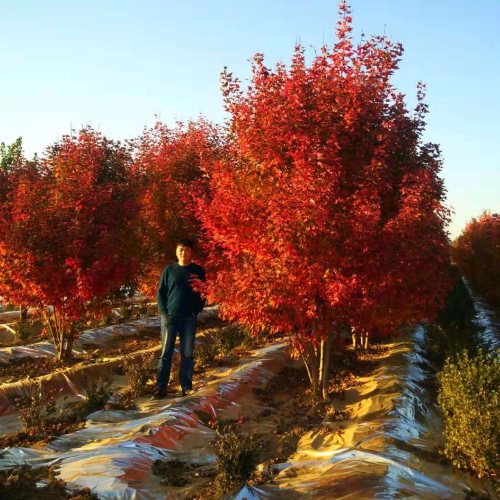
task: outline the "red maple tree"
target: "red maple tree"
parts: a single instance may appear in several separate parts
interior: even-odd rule
[[[23,153],[22,138],[19,138],[11,144],[0,143],[0,208],[10,199],[16,187],[19,177],[22,175],[28,176],[36,171],[37,165],[37,160],[35,156],[30,162],[25,157]],[[29,305],[34,301],[28,288],[18,295],[20,311],[20,317],[23,321],[27,318]],[[0,296],[2,293],[2,282],[7,278],[0,275]],[[2,252],[2,247],[0,244],[0,252]]]
[[[80,321],[91,314],[105,310],[109,305],[108,296],[134,277],[136,266],[130,247],[133,240],[132,222],[136,214],[134,183],[130,179],[130,155],[128,149],[108,139],[90,128],[85,128],[76,137],[64,136],[62,140],[47,150],[45,157],[18,175],[14,188],[0,208],[0,288],[4,297],[14,303],[28,302],[41,310],[56,347],[58,359],[70,357]]]
[[[470,283],[472,288],[498,308],[500,304],[500,214],[485,211],[477,218],[471,220],[457,239],[452,243],[452,257]]]
[[[207,168],[221,153],[221,141],[217,127],[205,120],[201,119],[184,124],[180,123],[171,128],[159,122],[153,128],[145,130],[142,136],[135,141],[135,158],[133,167],[138,183],[138,203],[140,208],[137,223],[140,257],[140,271],[138,275],[138,285],[141,291],[150,297],[155,297],[160,275],[164,266],[175,259],[175,245],[178,240],[184,238],[199,239],[200,225],[194,210],[193,195],[197,196],[207,183],[209,172]]]
[[[233,74],[223,71],[222,86],[226,109],[230,115],[230,130],[226,156],[212,166],[209,196],[199,200],[198,209],[207,241],[209,275],[206,291],[209,299],[220,304],[223,317],[244,323],[256,330],[287,334],[301,349],[315,393],[327,397],[327,376],[333,339],[346,329],[385,332],[403,323],[432,317],[441,305],[449,284],[447,270],[449,251],[445,229],[449,211],[443,206],[444,188],[438,174],[441,164],[438,146],[422,142],[427,108],[423,101],[423,86],[419,86],[417,107],[412,115],[405,107],[403,96],[389,83],[402,54],[402,48],[385,37],[373,37],[354,46],[350,35],[352,22],[348,5],[341,1],[336,44],[331,48],[324,46],[308,65],[301,45],[297,46],[289,68],[280,62],[274,70],[265,66],[263,54],[254,55],[251,82],[245,93]]]

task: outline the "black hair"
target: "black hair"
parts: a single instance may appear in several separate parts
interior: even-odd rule
[[[193,249],[194,245],[193,241],[189,239],[181,239],[177,241],[176,248],[180,246],[185,247],[187,247]]]

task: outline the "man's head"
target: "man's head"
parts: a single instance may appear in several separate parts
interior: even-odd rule
[[[193,242],[188,239],[182,239],[177,242],[176,251],[176,255],[180,265],[182,266],[186,266],[190,264],[192,259],[193,251]]]

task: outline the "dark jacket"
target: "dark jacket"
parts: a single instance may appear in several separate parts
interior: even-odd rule
[[[192,281],[198,279],[205,282],[205,272],[203,268],[197,264],[191,263],[187,266],[182,266],[177,263],[165,267],[161,276],[157,296],[157,301],[160,314],[178,316],[196,315],[201,312],[205,304],[199,292],[195,292],[192,287]]]

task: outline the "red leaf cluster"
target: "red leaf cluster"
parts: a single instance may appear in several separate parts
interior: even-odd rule
[[[158,122],[153,128],[144,131],[143,135],[135,142],[136,153],[133,166],[134,174],[138,182],[138,203],[140,208],[137,224],[140,258],[140,269],[138,279],[139,288],[150,297],[155,297],[159,278],[164,265],[175,260],[175,245],[178,240],[184,238],[198,239],[200,226],[194,210],[193,198],[205,192],[210,172],[209,167],[221,154],[221,141],[218,129],[205,120],[201,119],[187,124],[178,123],[174,129]]]
[[[485,211],[477,218],[473,218],[466,226],[461,235],[452,243],[452,256],[474,289],[498,308],[500,304],[500,214]]]
[[[273,69],[265,67],[263,54],[254,55],[251,81],[246,91],[232,74],[224,70],[221,83],[225,106],[230,118],[224,140],[218,128],[202,120],[171,128],[159,123],[132,143],[135,153],[89,128],[52,146],[41,160],[26,163],[17,146],[10,150],[0,169],[0,291],[12,303],[56,308],[51,328],[102,308],[110,294],[122,285],[136,283],[148,295],[154,295],[162,267],[172,260],[176,239],[190,237],[201,240],[210,278],[204,288],[210,301],[219,303],[224,316],[260,330],[290,334],[300,341],[317,341],[344,329],[385,333],[404,323],[431,318],[440,307],[449,285],[449,245],[444,228],[448,218],[440,172],[441,160],[438,146],[423,143],[426,108],[423,85],[417,87],[418,105],[409,113],[403,98],[390,81],[402,55],[402,47],[381,36],[355,43],[351,40],[352,21],[348,4],[341,0],[336,44],[323,47],[308,64],[303,47],[297,44],[290,66],[280,63]]]
[[[110,292],[120,287],[135,271],[136,263],[128,251],[132,236],[132,225],[137,209],[133,184],[130,178],[130,154],[126,148],[106,138],[90,128],[85,128],[75,137],[65,136],[61,142],[48,149],[43,159],[17,171],[5,202],[0,205],[0,288],[4,297],[13,303],[34,305],[40,307],[53,306],[64,319],[72,321],[103,306],[103,301]]]

